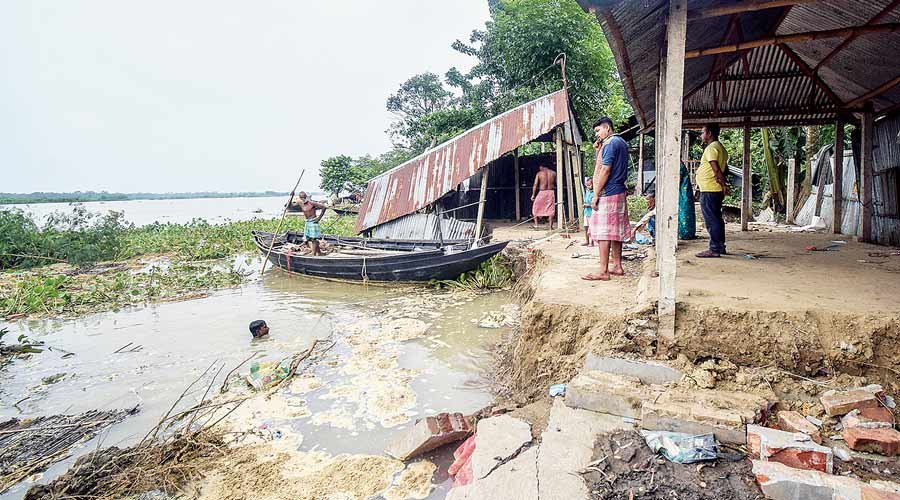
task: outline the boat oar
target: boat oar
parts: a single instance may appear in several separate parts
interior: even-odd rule
[[[299,186],[306,169],[303,169],[294,187],[290,193],[288,202],[285,205],[282,216],[276,229],[272,236],[270,246],[264,259],[262,264],[261,275],[265,270],[266,266],[277,236],[284,222],[288,208],[295,195],[295,191]]]

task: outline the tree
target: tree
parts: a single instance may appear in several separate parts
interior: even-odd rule
[[[412,156],[405,150],[393,149],[375,158],[368,155],[355,158],[345,155],[334,156],[322,161],[320,171],[320,188],[330,194],[339,194],[343,192],[356,192],[364,190],[369,179],[382,173],[402,163]]]
[[[397,92],[387,99],[387,110],[398,115],[402,118],[418,118],[443,109],[450,104],[453,94],[444,88],[440,79],[436,74],[428,72],[411,77],[401,85]]]

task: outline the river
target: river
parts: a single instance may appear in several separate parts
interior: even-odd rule
[[[257,360],[277,360],[305,350],[314,339],[329,338],[337,342],[326,358],[312,369],[317,384],[299,398],[284,404],[304,406],[293,416],[274,413],[260,417],[267,425],[303,435],[301,450],[377,454],[417,417],[443,411],[473,412],[492,402],[484,378],[490,362],[489,348],[508,328],[484,328],[475,323],[486,313],[504,310],[509,318],[508,295],[437,291],[423,286],[384,287],[342,284],[289,275],[272,268],[261,277],[256,276],[238,288],[218,292],[206,298],[172,303],[161,303],[70,319],[24,320],[0,324],[10,329],[13,337],[23,333],[43,342],[52,349],[12,364],[0,373],[0,420],[52,414],[75,414],[92,409],[128,408],[140,404],[140,412],[111,427],[76,449],[75,454],[32,479],[44,483],[66,470],[78,456],[99,446],[125,446],[140,441],[192,381],[212,364],[224,367],[224,373],[255,352]],[[392,325],[421,327],[421,333],[391,343],[372,336],[373,328]],[[443,498],[448,486],[445,454],[432,457],[441,467],[435,477],[436,489],[429,498]],[[254,319],[265,319],[272,329],[269,340],[252,340],[246,326]],[[31,484],[25,482],[0,495],[2,499],[20,498]],[[359,349],[359,338],[376,347],[367,351]],[[47,384],[43,380],[64,373],[58,382]],[[190,204],[212,200],[179,200]],[[114,353],[130,342],[127,352]],[[355,377],[347,366],[358,367]]]

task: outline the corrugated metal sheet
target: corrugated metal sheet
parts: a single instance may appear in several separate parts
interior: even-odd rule
[[[574,125],[567,92],[561,90],[532,101],[506,112],[403,164],[369,181],[357,222],[356,231],[361,232],[428,206],[492,161],[522,145],[526,144],[562,125],[567,125],[567,133],[574,132],[579,142],[577,129]]]
[[[387,222],[376,227],[372,231],[372,237],[376,238],[397,239],[414,239],[439,240],[439,235],[437,222],[439,218],[432,214],[413,213]],[[440,218],[441,233],[444,240],[455,239],[470,239],[474,237],[475,223],[460,220],[453,218]]]
[[[856,170],[851,151],[845,151],[842,189],[843,201],[842,199],[841,233],[847,235],[859,235],[860,208],[856,180]],[[808,197],[804,205],[795,217],[795,224],[799,226],[809,225],[815,212],[817,187],[812,186],[812,195]],[[825,184],[820,217],[829,228],[831,224],[833,200],[832,195],[833,184]],[[823,172],[824,176],[817,176],[831,182],[833,176],[828,172]],[[833,170],[833,158],[828,162],[829,168]]]

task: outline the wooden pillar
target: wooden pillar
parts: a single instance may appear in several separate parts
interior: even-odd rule
[[[796,173],[797,169],[796,160],[792,158],[787,160],[787,177],[786,210],[786,223],[793,224],[795,215],[794,215],[796,200],[795,201],[796,186]]]
[[[514,151],[514,172],[515,190],[514,194],[515,200],[515,212],[516,222],[521,221],[521,199],[520,201],[521,193],[520,168],[519,159],[519,151],[517,147]]]
[[[583,228],[584,220],[584,211],[582,207],[584,195],[583,175],[581,165],[581,156],[578,147],[574,145],[570,147],[569,152],[572,163],[573,171],[573,177],[575,178],[576,204],[577,210],[576,210],[578,226],[576,229],[579,231]]]
[[[750,135],[751,129],[748,122],[743,129],[743,146],[742,185],[741,222],[741,231],[748,231],[749,222],[751,215],[752,182],[752,177],[750,165]],[[721,166],[724,170],[724,175],[728,175],[727,166]]]
[[[861,127],[861,146],[860,150],[861,176],[859,183],[859,193],[861,209],[860,236],[861,241],[868,242],[872,241],[873,195],[873,161],[874,115],[870,103],[862,114]]]
[[[574,197],[575,190],[573,182],[574,177],[573,173],[574,169],[572,164],[572,160],[570,152],[570,147],[567,143],[563,148],[563,156],[565,167],[565,179],[568,208],[568,221],[571,222],[577,220],[576,211],[576,205]]]
[[[562,229],[565,224],[565,214],[563,202],[564,193],[563,186],[564,169],[563,140],[562,128],[557,128],[555,133],[556,155],[556,169],[557,189],[556,193],[557,205],[557,218],[558,229]]]
[[[639,136],[638,161],[637,168],[637,177],[635,189],[635,195],[639,196],[643,196],[644,178],[644,173],[643,169],[644,159],[644,135],[642,132]]]
[[[844,125],[839,117],[835,125],[834,162],[833,167],[832,202],[833,200],[832,215],[832,230],[833,234],[841,234],[842,221],[843,187],[844,130]]]
[[[659,76],[656,93],[655,140],[654,138],[655,150],[655,154],[654,158],[655,170],[654,186],[657,207],[659,207],[663,194],[659,188],[660,172],[660,168],[665,150],[664,146],[665,142],[661,139],[665,136],[665,99],[666,77],[666,69],[665,50],[662,50],[660,55],[659,70]],[[660,238],[655,238],[655,248],[658,256],[662,249]],[[658,274],[660,271],[660,263],[661,259],[657,258],[655,264],[655,268]]]
[[[681,154],[682,126],[682,106],[684,95],[684,74],[687,15],[687,0],[670,0],[666,39],[666,57],[664,85],[662,89],[664,96],[663,135],[658,135],[656,140],[663,141],[664,154],[657,166],[657,255],[659,267],[659,292],[658,301],[659,335],[667,343],[675,340],[676,289],[676,253],[678,218],[679,162]]]
[[[486,195],[488,183],[489,171],[490,166],[485,166],[482,170],[481,188],[479,194],[479,202],[476,222],[475,235],[475,243],[477,247],[480,240],[483,222],[486,200]]]

